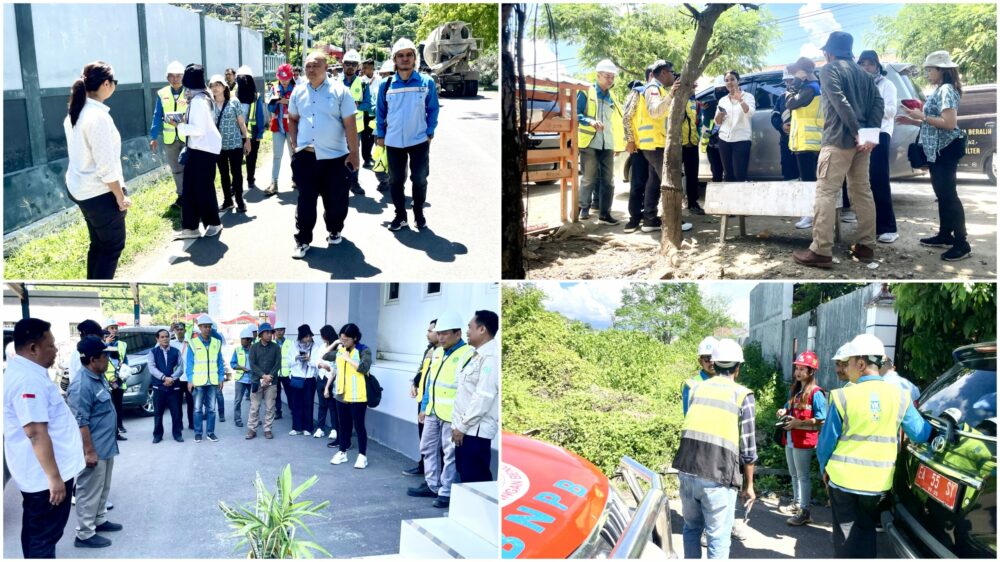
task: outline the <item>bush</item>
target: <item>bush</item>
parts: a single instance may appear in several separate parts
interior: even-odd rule
[[[499,50],[496,46],[483,50],[479,55],[477,59],[473,61],[471,66],[480,73],[480,88],[487,90],[496,90],[496,85],[499,79]]]

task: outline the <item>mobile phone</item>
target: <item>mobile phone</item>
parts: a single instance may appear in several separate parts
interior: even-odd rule
[[[718,108],[717,106],[717,111],[725,114],[727,111],[726,109],[720,106]]]

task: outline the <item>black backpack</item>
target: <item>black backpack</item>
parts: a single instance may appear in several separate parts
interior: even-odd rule
[[[380,403],[382,396],[382,392],[383,388],[380,385],[377,379],[373,374],[370,373],[365,376],[367,399],[367,406],[370,408],[376,408]]]

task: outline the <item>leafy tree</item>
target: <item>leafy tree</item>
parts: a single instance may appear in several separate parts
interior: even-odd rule
[[[276,283],[256,283],[254,287],[254,307],[258,310],[270,310],[275,306],[276,300]]]
[[[488,3],[424,3],[417,30],[420,40],[424,39],[439,25],[453,21],[462,21],[470,25],[474,37],[483,39],[482,47],[484,52],[495,50],[498,44],[499,39],[498,8],[496,4]]]
[[[959,68],[965,82],[972,84],[982,84],[995,83],[997,79],[997,7],[995,3],[983,4],[905,4],[895,16],[879,16],[875,18],[874,32],[865,39],[881,52],[895,51],[901,60],[921,64],[928,53],[939,50],[949,50]]]
[[[150,314],[153,324],[169,324],[187,314],[208,311],[207,283],[175,283],[165,286],[139,285],[141,314]],[[133,303],[129,300],[116,300],[102,300],[102,313],[108,315],[116,313],[133,313]],[[116,297],[132,298],[131,290],[123,288],[101,288],[101,298]]]
[[[864,283],[803,283],[794,285],[792,311],[793,315],[797,316],[815,309],[821,304],[825,303],[863,287]]]
[[[681,339],[695,343],[704,337],[712,334],[718,328],[736,327],[737,323],[726,314],[725,303],[717,301],[712,304],[704,301],[695,283],[675,284],[645,284],[637,283],[626,287],[622,292],[622,305],[615,311],[613,325],[616,329],[641,331],[664,343],[669,343]]]
[[[899,318],[903,354],[897,358],[897,364],[921,387],[934,380],[954,362],[951,353],[956,347],[972,343],[996,340],[996,314],[997,310],[996,285],[991,283],[905,283],[891,285],[891,292],[896,297],[895,308]]]

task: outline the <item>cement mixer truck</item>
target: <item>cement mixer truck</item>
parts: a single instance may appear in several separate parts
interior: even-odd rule
[[[455,21],[436,27],[420,46],[422,53],[422,71],[432,74],[442,95],[460,97],[469,97],[476,96],[478,92],[480,73],[471,67],[470,63],[476,59],[482,47],[482,38],[473,38],[471,28],[465,22]]]

